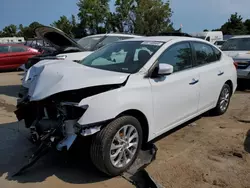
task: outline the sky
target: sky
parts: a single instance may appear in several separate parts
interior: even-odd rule
[[[170,5],[173,11],[173,15],[171,19],[174,24],[174,26],[177,30],[181,25],[183,26],[182,30],[187,33],[203,31],[205,29],[214,29],[218,28],[227,21],[231,14],[237,12],[245,19],[250,18],[250,13],[249,9],[250,5],[250,0],[170,0]],[[23,24],[24,26],[28,25],[34,21],[37,21],[45,25],[50,25],[53,21],[58,20],[60,16],[65,15],[70,18],[71,14],[77,15],[78,9],[76,5],[77,0],[1,0],[0,13],[0,29],[2,29],[6,26],[12,24],[18,25]],[[110,6],[111,10],[114,10],[114,6],[112,4],[115,0],[111,0],[111,5]]]

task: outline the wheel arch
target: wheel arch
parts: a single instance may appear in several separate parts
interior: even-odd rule
[[[233,82],[230,80],[228,80],[224,83],[227,84],[228,84],[230,88],[230,89],[231,94],[230,92],[231,96],[233,94],[233,90],[234,86],[233,88]]]
[[[118,117],[126,115],[129,115],[135,117],[140,123],[142,128],[143,134],[143,144],[147,143],[149,135],[149,124],[147,119],[144,113],[143,113],[139,110],[133,109],[129,109],[131,110],[127,110],[121,113],[116,117]]]

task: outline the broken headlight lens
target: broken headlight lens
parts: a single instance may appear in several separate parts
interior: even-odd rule
[[[77,105],[77,103],[69,102],[65,102],[61,103],[61,104],[63,108],[63,110],[67,120],[71,120],[78,119],[84,114],[88,107],[88,105],[80,106]]]

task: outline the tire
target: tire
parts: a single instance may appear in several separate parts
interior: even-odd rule
[[[121,174],[127,170],[133,163],[137,157],[138,153],[141,148],[143,135],[141,126],[139,121],[135,118],[131,116],[123,116],[116,119],[110,123],[99,132],[95,135],[93,137],[91,145],[90,152],[91,159],[94,165],[101,171],[110,176],[116,176]],[[119,137],[123,136],[121,129],[124,130],[123,128],[127,126],[127,134],[132,130],[134,130],[130,133],[131,143],[138,143],[136,149],[135,146],[130,146],[126,143],[118,149],[111,150],[112,143],[119,145],[123,145],[117,142],[116,141],[115,136],[118,134]],[[119,160],[125,159],[121,153],[124,153],[125,153],[127,159],[131,160],[127,160],[127,164],[123,164],[123,166],[115,166],[114,162],[111,158],[111,154],[112,152],[116,153],[120,153],[117,155],[118,159],[121,154],[122,158]],[[124,148],[123,147],[127,147],[133,150],[132,152],[133,154],[130,158],[128,154],[128,149]],[[121,148],[125,151],[120,152],[116,152]],[[131,138],[135,135],[139,137],[133,139]],[[116,163],[121,165],[123,163]],[[137,135],[136,133],[137,130]]]
[[[230,86],[226,83],[225,83],[222,88],[221,92],[220,93],[219,99],[218,99],[216,107],[213,109],[212,110],[212,114],[217,116],[222,115],[226,112],[230,103],[231,95],[232,92]],[[226,103],[224,107],[221,105],[223,100],[226,101]],[[225,100],[225,91],[228,95],[227,100]]]

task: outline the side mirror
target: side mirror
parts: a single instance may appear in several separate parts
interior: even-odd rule
[[[173,66],[169,64],[159,64],[158,75],[168,75],[173,73]]]

